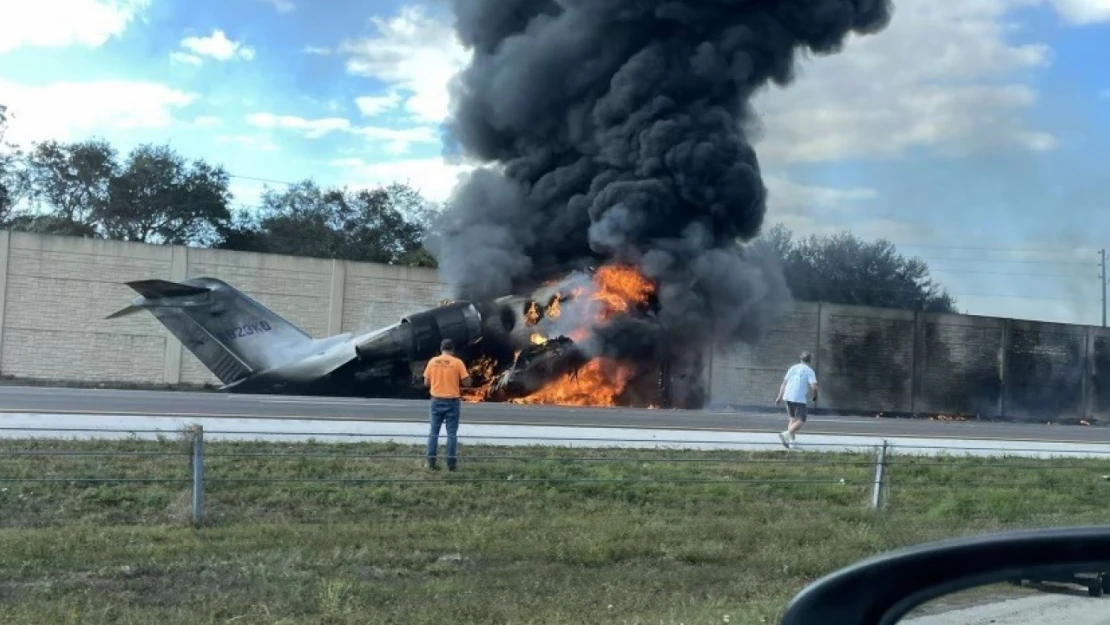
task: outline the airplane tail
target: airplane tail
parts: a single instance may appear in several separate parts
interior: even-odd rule
[[[140,295],[127,307],[110,315],[108,319],[120,318],[143,310],[150,312],[225,385],[234,383],[254,373],[268,369],[288,361],[298,352],[313,343],[312,337],[248,296],[220,280],[212,278],[195,278],[179,283],[162,280],[141,280],[126,283]]]

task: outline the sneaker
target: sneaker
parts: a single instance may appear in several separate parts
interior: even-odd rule
[[[790,442],[788,438],[788,432],[780,432],[778,435],[784,447],[788,449],[790,448]]]
[[[436,462],[432,461],[433,462],[429,462],[425,463],[425,467],[429,470],[433,471],[437,471],[438,467]]]

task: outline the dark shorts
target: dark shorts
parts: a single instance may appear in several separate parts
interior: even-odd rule
[[[791,419],[796,419],[805,422],[807,418],[807,409],[808,407],[806,403],[786,402],[788,414]]]

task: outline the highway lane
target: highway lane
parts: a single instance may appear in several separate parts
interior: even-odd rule
[[[385,399],[358,399],[269,395],[244,395],[217,393],[2,386],[0,390],[0,413],[23,413],[122,416],[256,418],[311,420],[351,420],[385,422],[418,422],[426,419],[427,402]],[[695,411],[552,407],[470,402],[463,407],[465,423],[510,426],[553,426],[744,432],[778,432],[786,421],[781,413],[735,413],[719,411]],[[811,416],[805,432],[809,434],[938,438],[973,440],[994,440],[1110,443],[1110,428],[1032,424],[938,421],[825,416]]]

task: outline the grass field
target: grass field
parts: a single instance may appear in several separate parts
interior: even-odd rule
[[[860,558],[906,544],[990,530],[1106,521],[1105,462],[1085,460],[890,458],[888,505],[881,511],[869,510],[873,457],[867,454],[701,452],[467,447],[459,473],[430,473],[420,469],[419,448],[390,444],[207,444],[207,523],[202,529],[189,527],[188,447],[184,441],[86,443],[17,441],[0,442],[0,622],[11,624],[73,623],[396,624],[775,623],[789,598],[809,581]],[[95,477],[175,480],[164,482],[97,483]],[[31,484],[17,479],[44,477],[61,481]]]

